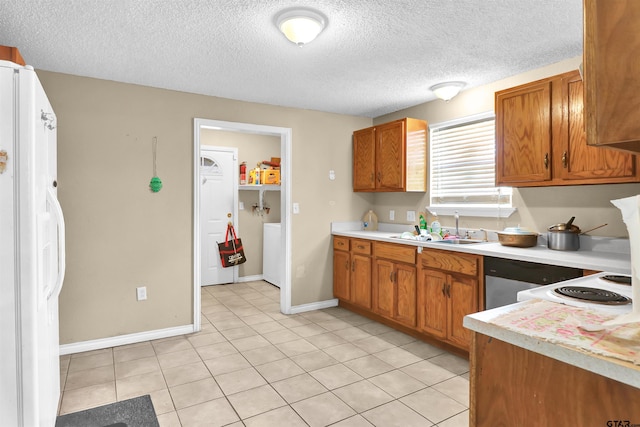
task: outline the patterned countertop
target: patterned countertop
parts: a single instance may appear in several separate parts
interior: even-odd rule
[[[464,326],[474,331],[526,349],[635,387],[640,389],[640,322],[610,327],[599,331],[587,331],[582,326],[592,324],[599,325],[616,316],[600,312],[596,309],[584,309],[541,300],[531,300],[469,315],[464,318]]]

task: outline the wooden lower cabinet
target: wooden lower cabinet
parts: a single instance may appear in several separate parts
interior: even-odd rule
[[[366,309],[371,309],[371,276],[372,272],[371,247],[371,242],[360,239],[352,239],[335,236],[334,241],[333,270],[333,279],[334,297],[347,301]]]
[[[475,255],[436,251],[423,251],[420,257],[421,268],[419,273],[417,293],[417,308],[418,320],[417,327],[422,331],[444,340],[449,343],[466,350],[470,348],[471,334],[462,324],[464,316],[478,311],[481,288],[478,276],[482,269],[482,257]]]
[[[375,268],[373,279],[373,310],[377,313],[406,325],[414,327],[416,323],[416,267],[411,265],[398,263],[383,259],[376,259],[374,264]]]
[[[474,333],[470,357],[470,427],[518,426],[563,426],[600,427],[613,426],[617,427],[637,425],[640,421],[640,389],[616,381],[548,357],[478,333]]]
[[[350,253],[348,251],[334,250],[333,259],[333,293],[336,298],[350,300],[351,284]]]
[[[418,327],[422,330],[434,336],[445,339],[447,335],[447,325],[448,299],[446,295],[446,286],[448,278],[447,274],[440,271],[428,269],[420,269],[420,281],[417,293],[418,317]]]
[[[465,315],[476,312],[482,304],[483,276],[482,256],[428,248],[418,254],[415,246],[334,236],[333,275],[334,296],[339,299],[342,306],[386,324],[404,332],[462,354],[468,353],[471,333],[461,324]]]
[[[351,254],[351,275],[352,273],[351,283],[352,287],[351,292],[351,302],[361,307],[369,309],[371,308],[372,298],[371,283],[372,269],[372,261],[371,257],[357,254]]]

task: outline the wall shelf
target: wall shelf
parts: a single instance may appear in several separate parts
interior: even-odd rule
[[[258,208],[261,213],[264,207],[264,191],[280,191],[281,185],[267,184],[269,185],[239,185],[238,188],[240,191],[245,190],[255,191],[259,191],[259,197]]]
[[[258,190],[262,192],[263,191],[280,191],[281,186],[279,185],[270,184],[266,185],[239,185],[238,189],[241,190]]]

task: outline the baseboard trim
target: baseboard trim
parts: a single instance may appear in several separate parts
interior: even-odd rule
[[[254,275],[248,276],[238,277],[236,283],[243,283],[248,282],[259,281],[264,280],[262,274],[258,275]],[[224,285],[222,284],[217,284],[215,285],[201,285],[201,287],[206,286],[211,286]]]
[[[182,326],[143,332],[112,337],[60,345],[60,355],[72,354],[96,350],[135,343],[187,334],[195,332],[194,325],[185,325]],[[310,311],[334,307],[338,306],[338,299],[331,299],[312,303],[299,305],[291,307],[291,314],[295,314]],[[247,281],[262,280],[252,278],[257,276],[250,276],[243,279]]]
[[[241,283],[248,282],[258,281],[263,280],[263,275],[251,275],[253,276],[248,276],[238,277],[237,282]]]
[[[291,307],[291,314],[295,314],[310,311],[328,308],[334,307],[338,306],[338,299],[333,299],[306,304],[294,306]]]
[[[60,345],[60,355],[64,355],[102,349],[152,340],[176,336],[195,332],[194,325],[186,325],[176,327],[142,332],[105,338],[68,344]]]

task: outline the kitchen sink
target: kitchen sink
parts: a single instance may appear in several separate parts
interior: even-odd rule
[[[443,244],[471,244],[484,243],[486,242],[482,240],[470,239],[445,239],[447,240],[432,241],[432,243]]]

